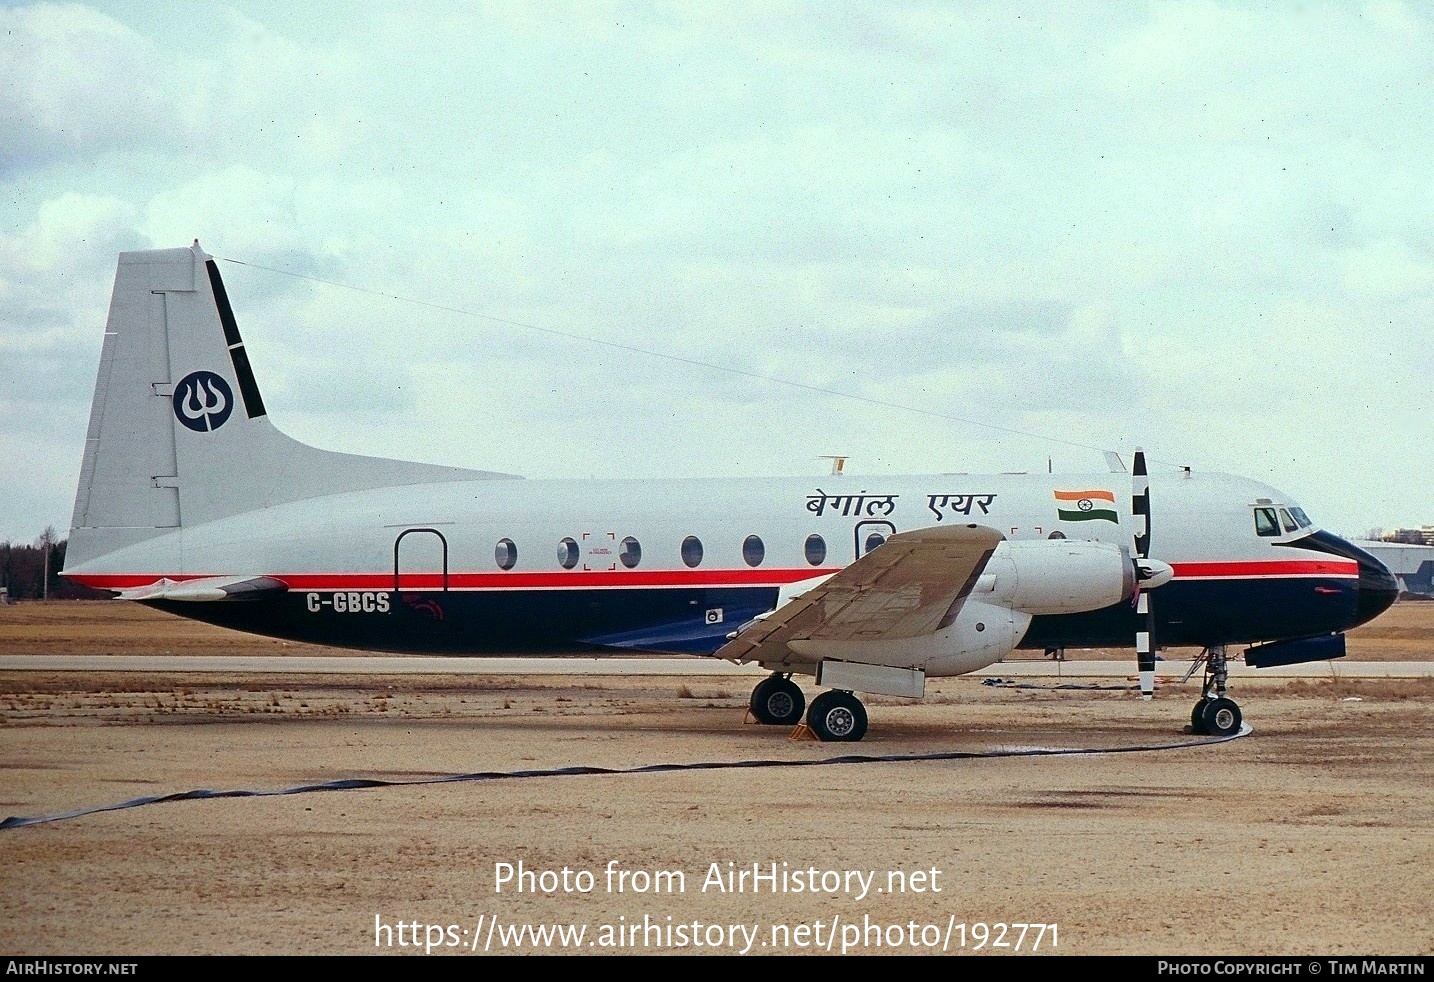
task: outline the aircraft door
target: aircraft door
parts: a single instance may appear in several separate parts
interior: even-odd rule
[[[448,549],[446,539],[438,530],[431,528],[411,528],[399,533],[394,544],[394,590],[399,591],[448,591]]]
[[[859,559],[866,554],[884,543],[887,538],[896,533],[896,526],[889,521],[874,520],[858,522],[854,529],[855,558]]]

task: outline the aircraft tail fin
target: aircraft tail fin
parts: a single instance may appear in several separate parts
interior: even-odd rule
[[[120,253],[96,384],[67,553],[67,569],[146,539],[242,512],[315,496],[379,487],[514,476],[504,474],[343,454],[309,447],[283,434],[271,424],[215,261],[196,242],[191,248]]]

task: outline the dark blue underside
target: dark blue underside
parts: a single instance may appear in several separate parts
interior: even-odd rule
[[[630,590],[387,593],[388,612],[336,612],[331,604],[313,612],[308,594],[295,592],[262,599],[209,603],[150,602],[154,607],[233,629],[304,642],[379,651],[460,654],[488,654],[613,649],[710,655],[742,624],[776,605],[776,588],[679,588]],[[1157,644],[1181,646],[1252,642],[1341,631],[1357,623],[1358,589],[1351,580],[1330,578],[1292,579],[1263,578],[1243,580],[1173,581],[1152,592]],[[1138,623],[1132,604],[1122,604],[1089,613],[1035,617],[1021,648],[1132,647]]]

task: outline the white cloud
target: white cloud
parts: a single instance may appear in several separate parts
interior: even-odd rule
[[[4,55],[0,60],[0,148],[0,173],[33,166],[65,154],[95,155],[163,143],[175,117],[187,116],[185,80],[166,71],[165,60],[155,45],[123,23],[81,4],[41,4],[0,10],[0,26]]]
[[[201,241],[212,253],[251,264],[221,266],[272,410],[303,438],[330,446],[544,474],[825,472],[818,453],[851,452],[855,469],[1012,469],[1093,463],[1081,449],[627,352],[441,309],[434,304],[1097,446],[1147,445],[1155,456],[1258,476],[1355,513],[1366,501],[1409,509],[1343,520],[1351,528],[1434,520],[1429,460],[1399,450],[1428,438],[1405,405],[1417,402],[1434,268],[1434,124],[1425,105],[1434,62],[1430,17],[1415,5],[1261,7],[1212,2],[1138,7],[1069,4],[1032,14],[999,6],[506,4],[295,6],[38,5],[0,9],[0,148],[9,192],[0,202],[0,401],[27,402],[21,372],[57,374],[50,397],[86,409],[116,251]],[[71,490],[54,477],[57,512],[9,517],[16,538],[65,520]],[[1371,472],[1411,491],[1352,500],[1340,490]],[[299,279],[311,276],[422,301],[416,305]]]

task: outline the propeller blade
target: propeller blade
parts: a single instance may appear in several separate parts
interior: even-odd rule
[[[1136,448],[1132,468],[1132,506],[1133,530],[1136,559],[1137,593],[1136,597],[1137,613],[1140,623],[1136,636],[1137,668],[1142,697],[1147,700],[1153,699],[1155,668],[1154,616],[1149,593],[1143,582],[1147,572],[1140,561],[1148,560],[1151,535],[1151,519],[1148,472],[1143,449]]]
[[[1149,558],[1150,528],[1150,506],[1148,473],[1143,449],[1137,448],[1134,457],[1132,475],[1132,514],[1134,521],[1134,542],[1137,557],[1141,559]]]

